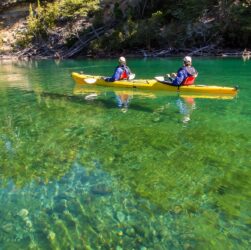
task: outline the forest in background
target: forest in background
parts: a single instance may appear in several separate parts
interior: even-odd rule
[[[251,43],[251,0],[240,1],[236,0],[203,0],[199,1],[193,0],[107,0],[56,0],[52,1],[36,0],[3,0],[0,4],[0,15],[17,6],[26,6],[27,10],[22,28],[15,31],[15,38],[12,44],[12,52],[20,56],[31,56],[67,58],[79,56],[113,56],[121,53],[134,54],[140,53],[149,54],[153,53],[157,56],[166,56],[181,53],[190,53],[194,55],[211,55],[226,51],[242,50],[249,47]],[[0,45],[8,41],[0,34]],[[0,19],[0,29],[5,29],[4,20]]]

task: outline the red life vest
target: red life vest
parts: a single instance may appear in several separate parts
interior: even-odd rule
[[[126,70],[124,69],[120,77],[120,80],[123,80],[128,79],[129,75],[128,75]]]
[[[195,80],[195,77],[193,76],[188,76],[182,83],[181,85],[185,86],[189,85],[193,85]]]

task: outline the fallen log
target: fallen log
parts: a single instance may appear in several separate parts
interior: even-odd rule
[[[187,54],[190,56],[197,55],[201,55],[201,54],[206,52],[206,54],[208,50],[210,50],[214,49],[215,45],[208,45],[206,46],[205,46],[201,48],[196,49],[192,51],[189,53]]]
[[[78,41],[69,49],[68,50],[67,52],[62,55],[61,54],[62,58],[69,58],[77,54],[83,50],[84,48],[88,46],[90,42],[96,39],[99,39],[100,35],[104,34],[108,29],[104,27],[100,27],[100,28],[92,30],[92,31],[80,37],[78,37]]]

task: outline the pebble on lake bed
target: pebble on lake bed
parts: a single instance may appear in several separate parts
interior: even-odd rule
[[[27,227],[30,228],[32,228],[33,224],[32,223],[28,218],[25,222]]]
[[[26,209],[21,209],[18,213],[19,216],[23,218],[27,217],[27,216],[29,213],[30,212]]]
[[[123,231],[120,231],[120,229],[117,233],[118,236],[123,236]]]
[[[178,206],[175,206],[173,211],[174,211],[175,214],[179,214],[182,210],[182,207],[177,205]]]
[[[7,233],[10,233],[13,229],[13,224],[12,223],[8,223],[2,226],[2,230]]]
[[[125,214],[123,212],[119,211],[118,213],[117,211],[117,218],[120,222],[124,222],[125,220]]]
[[[50,231],[47,237],[49,239],[53,241],[54,239],[55,241],[56,234],[52,231]]]

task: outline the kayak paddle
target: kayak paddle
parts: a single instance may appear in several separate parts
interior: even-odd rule
[[[97,78],[86,78],[84,79],[83,79],[85,83],[90,84],[94,84],[97,80]]]
[[[100,78],[87,78],[83,79],[85,83],[89,84],[93,84],[97,82],[96,81]],[[135,78],[136,74],[132,73],[129,75],[129,80],[133,80]],[[105,77],[101,77],[101,78],[105,79]]]

